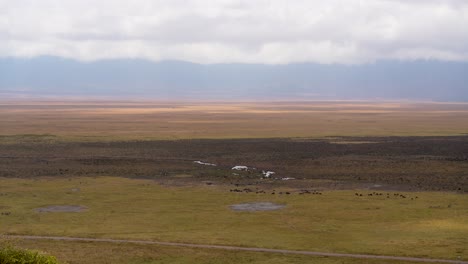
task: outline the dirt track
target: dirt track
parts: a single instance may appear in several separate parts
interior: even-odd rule
[[[468,264],[468,261],[423,258],[396,256],[373,255],[363,254],[333,253],[308,251],[285,250],[279,249],[256,248],[229,246],[198,244],[183,243],[163,242],[156,241],[134,240],[113,239],[99,238],[60,237],[45,236],[10,235],[12,236],[6,236],[7,238],[20,239],[50,240],[69,241],[99,242],[118,243],[126,243],[143,244],[154,245],[173,246],[197,248],[217,249],[226,250],[246,251],[255,252],[282,253],[280,254],[295,254],[316,256],[335,257],[342,257],[364,259],[374,259],[393,260],[413,262],[438,263],[445,263]]]

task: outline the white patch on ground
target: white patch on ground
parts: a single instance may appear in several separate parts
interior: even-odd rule
[[[268,178],[272,175],[276,173],[272,171],[271,171],[262,171],[262,175],[263,174],[265,178]]]
[[[263,211],[278,210],[283,208],[287,205],[276,204],[269,202],[253,202],[251,203],[247,203],[231,205],[230,208],[235,211]]]
[[[232,170],[237,170],[241,171],[242,170],[247,171],[248,169],[248,167],[246,166],[239,165],[232,167]]]
[[[81,212],[86,210],[88,208],[87,207],[76,205],[50,205],[52,206],[43,207],[34,209],[35,211],[40,213],[49,212]]]
[[[218,166],[216,164],[203,162],[201,161],[194,161],[194,163],[202,165],[211,166]]]
[[[296,178],[288,177],[284,177],[286,178],[281,178],[281,180],[292,180]]]

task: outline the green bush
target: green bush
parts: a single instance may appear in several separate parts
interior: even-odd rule
[[[34,251],[14,248],[10,246],[0,247],[0,264],[59,264],[55,257],[43,254],[37,251]]]

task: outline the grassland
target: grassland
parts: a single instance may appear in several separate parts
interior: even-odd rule
[[[62,140],[99,141],[139,139],[177,139],[200,138],[262,138],[295,137],[354,136],[432,136],[467,134],[468,129],[468,104],[442,103],[380,102],[252,102],[248,103],[236,102],[217,103],[211,102],[174,102],[90,101],[0,101],[0,135],[53,135]]]
[[[2,210],[11,211],[11,215],[0,217],[0,233],[21,234],[139,239],[212,244],[333,252],[412,256],[454,259],[467,256],[468,232],[468,196],[459,194],[436,192],[406,193],[407,199],[381,196],[355,196],[354,191],[330,191],[320,195],[278,195],[247,193],[230,193],[225,186],[164,187],[151,180],[143,180],[109,177],[56,179],[48,178],[26,179],[1,179]],[[237,212],[230,210],[229,205],[252,201],[269,201],[288,205],[284,210],[264,212]],[[33,210],[43,205],[85,205],[89,210],[79,213],[38,213]]]
[[[216,103],[212,102],[92,101],[0,101],[0,213],[0,234],[42,235],[151,240],[283,249],[421,257],[468,260],[468,135],[468,104],[393,102],[245,102]],[[209,249],[195,249],[148,245],[20,240],[12,242],[19,246],[46,251],[69,263],[109,263],[398,263],[378,261],[279,255],[270,253],[239,252]],[[283,210],[262,212],[237,212],[230,209],[231,204],[257,201],[287,205]],[[78,213],[39,213],[33,209],[49,205],[81,205],[89,209]],[[234,188],[259,188],[267,193],[230,192]],[[233,174],[233,165],[247,165],[255,170]],[[274,170],[276,179],[261,179],[261,170]],[[319,190],[323,195],[299,194],[301,189]],[[205,166],[193,163],[197,160],[214,163],[218,166]],[[282,182],[282,176],[296,179]],[[291,195],[279,195],[280,190]],[[384,194],[368,196],[375,192]]]

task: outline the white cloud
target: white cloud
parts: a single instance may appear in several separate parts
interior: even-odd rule
[[[279,0],[219,0],[215,1],[189,0],[103,0],[99,1],[83,0],[0,0],[0,56],[23,56],[54,55],[85,60],[128,57],[158,60],[174,59],[206,63],[233,62],[266,63],[312,62],[331,63],[359,63],[383,59],[417,59],[468,60],[468,1],[460,0],[330,0],[326,1],[296,0],[287,1]]]

